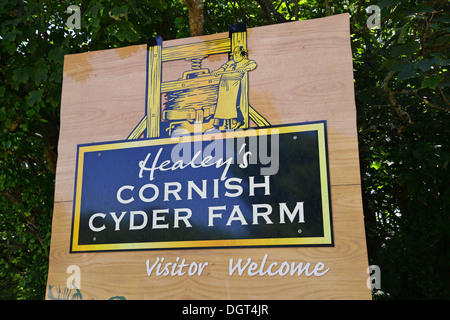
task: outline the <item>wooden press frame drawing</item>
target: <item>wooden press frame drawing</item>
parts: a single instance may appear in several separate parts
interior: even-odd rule
[[[71,239],[78,145],[123,141],[133,131],[136,136],[127,143],[155,143],[163,137],[147,139],[145,131],[147,127],[144,108],[146,98],[146,73],[147,45],[138,45],[66,55],[64,61],[61,107],[61,129],[59,133],[58,154],[46,298],[58,297],[57,290],[69,290],[67,280],[74,277],[72,266],[77,266],[81,272],[81,285],[79,289],[85,299],[106,299],[119,296],[130,300],[143,299],[163,300],[168,299],[233,299],[246,300],[294,299],[371,299],[371,290],[366,286],[368,261],[361,195],[361,183],[358,144],[349,17],[348,13],[324,18],[290,22],[246,29],[249,57],[258,63],[258,67],[249,73],[249,124],[256,128],[258,120],[252,112],[252,105],[273,127],[306,122],[327,121],[326,131],[333,234],[333,246],[325,247],[297,246],[253,248],[238,247],[217,249],[173,249],[70,253]],[[210,51],[218,50],[220,43],[224,52],[231,52],[231,39],[228,32],[191,38],[167,40],[160,47],[163,81],[178,78],[188,62],[181,60],[162,63],[170,55],[182,56],[202,45]],[[321,277],[267,275],[229,274],[230,258],[236,263],[241,258],[244,264],[249,260],[259,265],[285,262],[322,263],[331,269]],[[147,275],[146,262],[160,261],[163,256],[165,264],[183,260],[189,263],[208,263],[208,270],[201,275],[165,276]],[[226,54],[216,54],[204,60],[204,66],[214,68],[226,61]],[[169,83],[162,82],[160,86],[161,93]],[[189,139],[204,138],[192,134]],[[164,115],[164,110],[160,110],[160,120]],[[139,123],[142,129],[132,129]],[[291,162],[296,159],[284,159]]]
[[[158,36],[149,39],[147,46],[147,61],[145,115],[127,138],[127,140],[139,139],[142,135],[146,138],[156,138],[161,136],[160,123],[162,115],[161,108],[162,110],[161,94],[176,90],[181,90],[187,86],[193,80],[181,79],[173,81],[162,82],[162,63],[182,59],[193,62],[193,65],[200,65],[202,59],[214,54],[232,53],[236,47],[241,47],[247,51],[247,36],[246,25],[243,23],[238,23],[230,26],[229,31],[229,37],[218,39],[163,48],[163,41],[162,37]],[[252,107],[249,102],[248,95],[249,84],[247,71],[245,72],[241,81],[240,107],[244,118],[244,124],[240,129],[247,129],[249,126],[249,118],[259,127],[270,126],[269,122]],[[203,81],[219,81],[219,79],[213,80],[205,77]]]

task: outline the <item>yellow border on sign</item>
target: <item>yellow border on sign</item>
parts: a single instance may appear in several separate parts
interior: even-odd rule
[[[209,134],[198,134],[169,138],[138,140],[79,146],[78,151],[76,180],[73,221],[71,252],[104,251],[127,250],[193,248],[267,246],[310,245],[332,245],[331,219],[327,156],[327,147],[325,131],[325,122],[318,122],[277,127],[261,128],[252,128],[244,130],[238,130],[231,132],[220,132]],[[78,245],[81,201],[84,159],[84,154],[88,152],[100,152],[110,150],[160,145],[174,144],[182,142],[211,141],[211,138],[220,139],[220,135],[224,139],[265,135],[301,132],[317,130],[318,134],[319,164],[320,168],[321,190],[324,237],[286,238],[239,239],[215,240],[176,241],[100,244]]]

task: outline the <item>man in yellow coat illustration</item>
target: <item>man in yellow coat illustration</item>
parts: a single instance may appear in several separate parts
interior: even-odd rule
[[[214,127],[221,129],[236,129],[240,127],[244,124],[244,118],[240,108],[241,81],[244,76],[245,72],[251,71],[257,67],[256,62],[247,58],[247,51],[241,46],[239,46],[234,48],[229,61],[224,64],[217,70],[211,73],[216,76],[221,75],[221,78],[219,84],[217,104],[214,116]]]

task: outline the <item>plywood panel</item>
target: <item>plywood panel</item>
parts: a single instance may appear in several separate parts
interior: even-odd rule
[[[309,247],[232,249],[170,250],[99,253],[69,253],[76,157],[76,148],[78,144],[126,139],[145,114],[146,45],[71,55],[65,57],[61,114],[61,124],[48,284],[56,287],[65,287],[68,275],[66,271],[69,264],[81,267],[81,290],[84,299],[107,299],[113,296],[123,296],[130,299],[370,299],[370,291],[366,286],[367,259],[361,200],[359,165],[348,14],[326,18],[247,29],[249,56],[259,66],[249,74],[249,104],[273,125],[322,120],[327,121],[334,247]],[[228,275],[229,260],[253,258],[259,264],[266,253],[268,264],[274,262],[322,262],[330,270],[321,277]],[[166,261],[175,261],[177,257],[189,263],[209,261],[202,276],[147,276],[146,260],[154,261],[158,257],[164,257]],[[190,62],[178,60],[164,63],[162,73],[163,81],[178,79],[183,71],[190,68]],[[226,38],[229,34],[223,33],[209,36],[163,41],[163,47]],[[213,55],[203,61],[203,66],[215,70],[228,60],[226,54]]]
[[[365,242],[364,233],[354,216],[361,213],[360,186],[338,186],[332,189],[333,215],[333,224],[336,247],[293,248],[212,249],[190,250],[169,250],[105,253],[86,253],[68,254],[70,243],[70,224],[63,223],[72,216],[72,202],[55,203],[55,216],[53,228],[56,232],[52,233],[52,257],[48,282],[55,285],[68,277],[66,270],[72,263],[81,267],[81,275],[82,291],[86,298],[97,299],[105,299],[118,295],[124,296],[129,299],[236,299],[332,299],[336,298],[353,299],[367,298],[369,292],[365,285],[367,263],[365,251]],[[266,267],[273,262],[301,262],[314,264],[321,261],[330,270],[320,277],[302,275],[298,277],[276,275],[272,277],[246,274],[229,276],[229,260],[243,259],[245,263],[250,256],[254,262],[260,263],[266,253],[268,255]],[[207,261],[208,265],[201,276],[163,276],[147,275],[146,259],[153,264],[158,257],[164,257],[166,262],[175,262],[177,258],[186,259],[186,263]]]

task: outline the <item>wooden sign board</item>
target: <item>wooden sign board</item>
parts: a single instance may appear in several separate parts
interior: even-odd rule
[[[368,267],[362,208],[358,148],[348,13],[325,18],[248,29],[239,24],[232,26],[229,33],[165,41],[157,36],[147,44],[65,56],[57,171],[49,271],[46,298],[52,299],[370,299],[371,293],[367,287]],[[268,173],[269,162],[251,158],[262,145],[271,147],[265,159],[277,149],[276,173]],[[182,162],[168,160],[175,150],[195,147],[198,142],[201,156]],[[227,160],[240,158],[244,162],[228,164]],[[256,141],[255,149],[251,149],[251,141]],[[204,154],[214,146],[214,153]],[[223,150],[223,157],[215,158]]]

